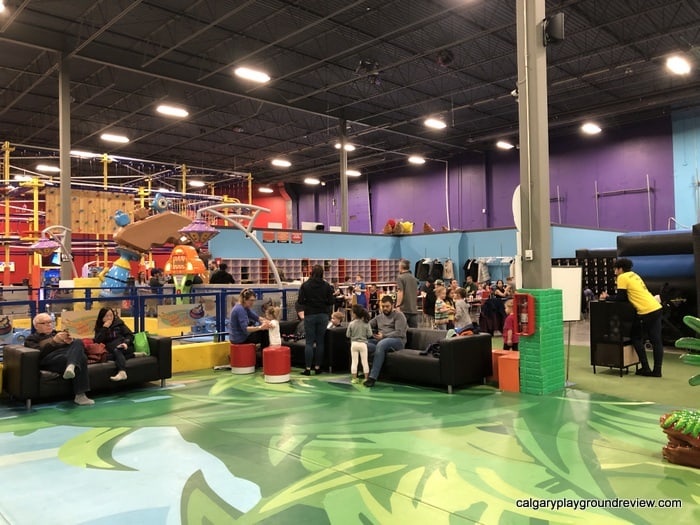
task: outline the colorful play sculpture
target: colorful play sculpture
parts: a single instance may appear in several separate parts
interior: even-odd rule
[[[664,415],[660,418],[660,424],[667,436],[669,441],[662,449],[663,457],[671,463],[700,468],[700,410],[676,410]],[[681,356],[681,360],[685,363],[700,366],[700,339],[693,337],[682,337],[675,342],[676,347],[690,350],[690,353]],[[700,319],[693,316],[685,316],[682,321],[697,333],[700,333]],[[694,386],[700,385],[700,373],[689,379],[689,385]]]
[[[190,292],[194,276],[205,272],[206,268],[195,247],[188,245],[179,245],[174,247],[169,259],[164,267],[164,274],[172,276],[176,294],[186,294]]]
[[[168,210],[167,200],[161,194],[157,194],[152,201],[151,209],[155,211],[156,215],[148,215],[147,210],[143,208],[134,212],[134,222],[132,223],[129,216],[121,211],[117,211],[114,216],[114,220],[118,227],[114,235],[117,246],[119,257],[109,269],[105,269],[99,276],[101,292],[100,297],[124,296],[131,271],[131,262],[140,260],[141,255],[155,246],[162,246],[168,243],[178,244],[180,235],[177,231],[189,225],[192,221],[188,218]]]
[[[696,410],[677,410],[660,417],[660,424],[669,440],[662,450],[663,457],[672,463],[696,468],[700,468],[700,428],[700,412]]]
[[[675,343],[675,347],[690,350],[690,352],[681,356],[681,359],[684,363],[694,365],[700,365],[700,339],[695,337],[681,337]],[[697,333],[700,333],[700,319],[696,317],[687,315],[683,318],[683,322]],[[700,384],[700,374],[697,374],[689,379],[688,383],[692,386],[696,386]]]

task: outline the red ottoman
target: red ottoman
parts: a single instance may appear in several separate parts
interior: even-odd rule
[[[233,374],[250,374],[255,372],[256,358],[256,345],[252,343],[237,344],[231,343],[230,346],[230,358],[231,370]]]
[[[290,381],[291,363],[291,352],[289,347],[283,346],[273,346],[263,349],[263,369],[265,382],[270,383],[281,383]]]

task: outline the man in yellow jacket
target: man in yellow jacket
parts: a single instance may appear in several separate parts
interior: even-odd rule
[[[602,300],[609,298],[618,301],[629,301],[636,310],[637,317],[633,326],[631,338],[642,367],[636,371],[636,375],[662,377],[663,348],[662,335],[662,306],[652,295],[639,275],[631,271],[633,264],[631,260],[626,258],[620,258],[615,261],[614,268],[618,293],[613,297],[604,292],[600,295]],[[647,337],[651,341],[653,350],[654,368],[650,369],[644,346],[644,342]]]

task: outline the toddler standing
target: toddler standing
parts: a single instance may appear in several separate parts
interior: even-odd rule
[[[357,373],[358,367],[358,358],[361,358],[363,371],[366,376],[369,372],[367,341],[372,337],[372,330],[369,324],[370,319],[370,315],[361,305],[355,304],[352,308],[352,319],[346,331],[346,335],[351,341],[351,365],[352,383],[358,383],[358,377]]]
[[[265,318],[270,321],[268,330],[270,346],[282,346],[282,341],[280,331],[280,326],[279,319],[281,310],[279,306],[270,305],[265,312]]]
[[[516,317],[513,311],[513,299],[508,299],[505,303],[506,320],[505,321],[503,331],[503,348],[506,350],[513,350],[517,351],[519,348],[519,335],[517,334]]]

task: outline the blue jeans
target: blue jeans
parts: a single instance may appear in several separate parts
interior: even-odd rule
[[[378,377],[384,362],[386,353],[401,350],[404,346],[404,344],[400,338],[390,337],[377,340],[373,338],[369,339],[367,343],[369,355],[373,355],[373,361],[369,377],[376,381]]]
[[[320,368],[324,355],[324,341],[326,329],[329,321],[329,315],[326,313],[319,313],[315,314],[309,314],[304,316],[305,339],[305,365],[308,370],[314,365]]]

